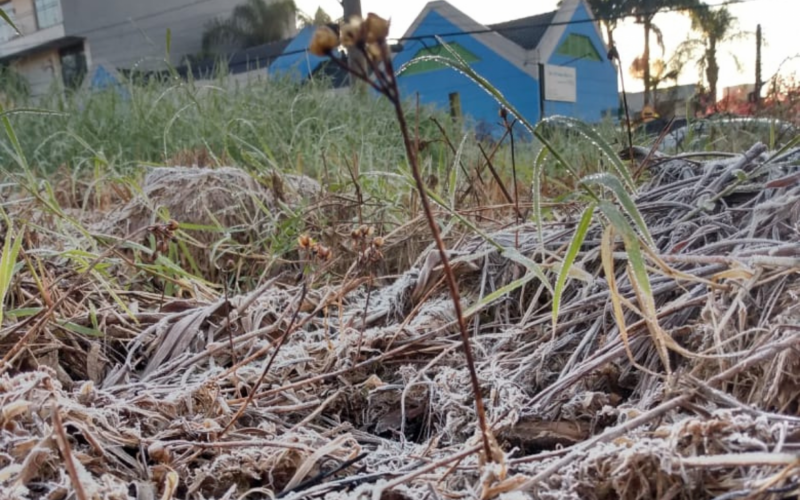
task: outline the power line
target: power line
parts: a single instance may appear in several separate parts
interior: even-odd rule
[[[96,27],[91,29],[73,33],[67,33],[66,36],[85,38],[86,34],[102,32],[114,28],[119,27],[130,28],[121,33],[117,31],[101,36],[91,37],[90,41],[97,43],[100,42],[110,40],[123,36],[129,36],[139,34],[144,31],[159,30],[164,29],[164,33],[172,23],[168,22],[160,22],[143,26],[138,26],[137,23],[143,20],[159,16],[163,14],[178,10],[173,8],[166,11],[158,11],[157,15],[152,15],[142,16],[138,18],[129,18],[124,21]],[[221,11],[182,18],[179,22],[182,23],[191,22],[200,19],[213,19],[231,12],[230,7]],[[30,43],[18,45],[15,49],[19,51],[23,51],[40,46],[43,42],[28,42]],[[171,31],[173,37],[177,34],[189,31],[199,31],[195,25],[184,29]],[[21,35],[23,38],[42,30],[37,31]],[[15,39],[13,38],[0,43],[12,43]],[[220,0],[201,0],[200,3]],[[27,16],[33,17],[32,13]]]
[[[565,26],[570,25],[609,21],[617,21],[634,17],[652,16],[663,13],[682,12],[690,10],[699,10],[710,7],[715,8],[752,2],[757,0],[727,0],[720,3],[711,5],[703,4],[692,7],[665,9],[641,12],[636,14],[626,14],[603,19],[599,18],[593,19],[584,19],[544,23],[531,23],[497,29],[487,27],[483,29],[450,32],[435,34],[392,38],[390,39],[399,41],[428,39],[436,37],[447,37],[491,33],[501,33],[512,31],[534,28],[556,26]]]
[[[512,31],[553,26],[562,26],[591,23],[608,20],[617,21],[632,17],[637,17],[636,15],[628,14],[605,19],[584,19],[544,23],[529,23],[498,29],[488,28],[473,30],[447,32],[434,34],[392,38],[389,39],[400,42],[405,41],[419,41],[439,37],[450,37],[491,33],[501,34]],[[220,0],[194,0],[183,4],[122,21],[85,30],[75,33],[75,36],[84,36],[88,34],[108,30],[112,28],[130,25],[134,28],[133,32],[126,33],[126,37],[136,33],[136,22],[160,16],[199,5]],[[700,9],[708,7],[715,8],[724,6],[748,3],[756,0],[728,0],[712,5],[703,5],[681,9],[676,8],[642,12],[637,16],[644,16],[666,13]],[[266,58],[274,60],[279,58],[305,53],[308,49],[302,48]],[[96,37],[89,39],[95,43],[119,37],[118,33],[100,37]],[[40,43],[32,43],[18,47],[21,51],[41,45]],[[173,36],[197,29],[192,27],[173,32]],[[166,26],[166,23],[142,28],[143,29],[151,30]],[[229,12],[227,10],[207,17],[210,18]],[[188,18],[190,20],[205,17],[201,15]],[[24,15],[32,15],[31,12]]]

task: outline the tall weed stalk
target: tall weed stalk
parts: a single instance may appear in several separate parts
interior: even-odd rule
[[[418,141],[413,140],[405,115],[390,52],[386,40],[389,25],[387,21],[371,13],[366,20],[351,20],[341,28],[341,36],[328,27],[320,27],[316,32],[310,48],[313,53],[329,57],[357,78],[388,99],[394,109],[395,116],[399,125],[406,155],[426,219],[436,245],[442,265],[445,279],[452,299],[475,401],[476,412],[481,433],[485,460],[492,461],[496,458],[492,446],[493,439],[487,422],[480,384],[478,378],[473,354],[458,287],[436,219],[434,215],[420,168],[417,147]],[[333,51],[341,42],[350,50],[363,54],[370,69],[349,66],[333,56]]]

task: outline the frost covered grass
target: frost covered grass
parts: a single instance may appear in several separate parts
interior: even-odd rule
[[[483,142],[438,111],[405,107],[407,123],[420,123],[419,135],[402,136],[389,102],[348,93],[334,95],[323,83],[262,82],[235,88],[220,82],[158,82],[126,86],[127,98],[113,92],[49,97],[30,113],[20,100],[16,113],[4,115],[0,295],[4,298],[0,328],[0,496],[19,498],[68,495],[83,498],[396,498],[454,495],[487,498],[711,498],[732,494],[778,494],[795,487],[797,334],[799,150],[756,145],[724,155],[620,159],[625,143],[608,123],[594,127],[563,119],[514,126],[518,141]],[[481,429],[457,314],[420,197],[430,197],[433,217],[452,267],[489,431]],[[418,162],[416,175],[408,160],[410,142]]]

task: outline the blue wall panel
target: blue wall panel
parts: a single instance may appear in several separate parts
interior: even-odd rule
[[[449,94],[455,92],[459,94],[463,114],[477,122],[485,122],[492,125],[493,129],[499,130],[499,104],[490,96],[469,78],[450,68],[444,68],[411,75],[402,75],[399,80],[402,95],[406,98],[414,98],[415,93],[419,93],[421,103],[439,106],[445,110],[449,110]],[[535,123],[539,118],[539,87],[537,79],[521,70],[470,35],[454,35],[442,37],[447,42],[456,42],[481,60],[472,64],[473,69],[488,80],[529,120]],[[394,63],[396,69],[415,56],[423,48],[438,45],[433,34],[452,33],[460,31],[457,27],[436,11],[431,11],[422,22],[412,36],[427,36],[422,40],[405,40],[403,51],[395,56]]]
[[[607,60],[605,44],[598,34],[592,23],[582,22],[568,25],[557,45],[558,48],[571,33],[587,36],[595,47],[601,58],[600,62],[583,58],[579,59],[569,56],[559,55],[556,49],[549,59],[548,64],[572,67],[576,69],[577,91],[577,103],[549,101],[544,102],[544,116],[561,115],[571,116],[590,122],[599,122],[605,113],[611,112],[615,113],[619,105],[617,78],[615,67]],[[580,21],[590,19],[582,2],[572,17],[572,21]]]
[[[302,29],[285,48],[282,55],[270,64],[268,71],[273,74],[290,76],[300,81],[306,79],[317,67],[322,62],[326,60],[326,58],[316,56],[306,50],[309,46],[315,30],[314,26],[309,26]]]

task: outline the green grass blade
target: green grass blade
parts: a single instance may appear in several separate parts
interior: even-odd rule
[[[14,109],[2,111],[0,113],[0,117],[10,116],[20,114],[44,115],[53,116],[67,116],[69,114],[45,109],[35,108],[14,108]]]
[[[464,316],[465,318],[469,318],[491,303],[498,299],[505,297],[509,294],[536,278],[535,273],[527,273],[526,275],[498,289],[492,293],[484,297],[478,302],[465,311]]]
[[[541,148],[536,157],[534,162],[533,173],[532,199],[533,203],[534,211],[540,243],[543,243],[543,217],[541,203],[542,198],[541,193],[541,179],[544,173],[544,162],[549,150],[546,148]]]
[[[21,34],[19,30],[10,18],[6,12],[2,9],[0,9],[0,18],[2,18],[4,22],[5,22],[11,26],[17,34]]]
[[[651,286],[647,272],[645,262],[637,235],[627,221],[622,213],[615,205],[604,201],[599,204],[599,207],[616,231],[622,235],[629,261],[634,271],[634,276],[641,291],[647,295],[652,296]]]
[[[18,163],[25,173],[30,177],[32,175],[22,147],[10,121],[5,113],[5,110],[0,103],[0,120],[2,120],[3,126],[10,141]]]
[[[776,152],[768,158],[768,160],[764,163],[771,163],[774,159],[779,157],[791,149],[799,145],[800,145],[800,135],[798,135],[782,147]]]
[[[553,306],[552,313],[553,335],[555,334],[562,295],[569,275],[569,271],[573,264],[588,232],[594,214],[595,208],[595,204],[591,204],[584,210],[572,240],[569,246],[561,267],[553,294]]]
[[[16,264],[22,241],[21,234],[15,236],[9,225],[5,238],[2,254],[0,257],[0,324],[2,324],[5,299],[12,282],[13,277],[16,272],[17,268]]]
[[[611,190],[626,212],[633,220],[643,238],[652,247],[656,247],[645,222],[635,203],[621,182],[616,176],[606,173],[598,173],[586,177],[581,180],[582,183],[599,185]]]
[[[59,323],[60,326],[69,331],[81,335],[91,337],[103,337],[103,333],[97,330],[97,329],[85,327],[71,322],[64,321]]]
[[[41,307],[32,307],[30,308],[22,308],[6,311],[4,313],[6,317],[17,319],[29,317],[38,314],[45,309]]]
[[[572,117],[560,116],[544,117],[539,127],[546,123],[553,123],[562,125],[568,130],[574,130],[581,134],[593,144],[598,147],[603,154],[608,158],[615,173],[618,177],[624,180],[627,188],[631,192],[635,190],[635,183],[631,174],[622,161],[607,141],[601,137],[597,131],[586,123]]]
[[[458,185],[459,165],[461,161],[464,149],[469,134],[464,134],[461,143],[460,143],[451,167],[448,181],[449,197],[450,205],[455,207],[457,186]]]
[[[540,280],[540,281],[551,294],[553,293],[553,289],[541,266],[534,261],[525,256],[516,249],[512,247],[503,249],[502,255],[510,260],[523,266],[536,277]]]

